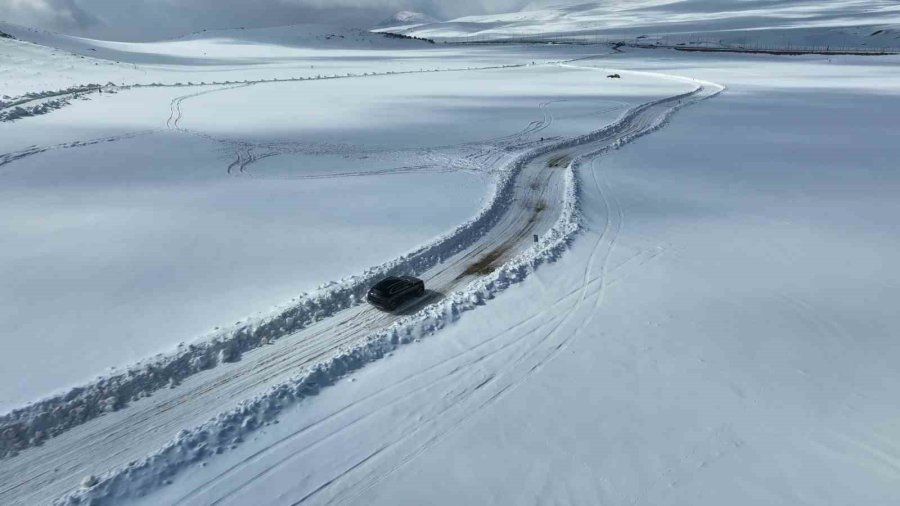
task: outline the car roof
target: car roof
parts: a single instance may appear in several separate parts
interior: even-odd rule
[[[399,284],[405,284],[409,282],[408,280],[401,278],[392,276],[384,279],[375,284],[372,288],[373,290],[382,291],[388,291],[392,288]]]

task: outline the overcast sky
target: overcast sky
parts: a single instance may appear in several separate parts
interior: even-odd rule
[[[412,10],[447,19],[473,14],[515,11],[543,0],[0,0],[0,19],[19,24],[38,27],[70,34],[121,40],[149,40],[179,35],[203,29],[216,28],[268,26],[308,22],[328,21],[367,28],[400,10]]]

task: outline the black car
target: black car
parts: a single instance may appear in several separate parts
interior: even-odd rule
[[[425,294],[424,282],[420,279],[409,276],[404,276],[400,277],[388,277],[378,282],[368,291],[366,299],[371,304],[380,309],[390,311],[395,309],[405,302],[413,298],[420,297]]]

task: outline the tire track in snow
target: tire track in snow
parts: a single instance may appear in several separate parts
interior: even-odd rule
[[[206,90],[196,92],[174,98],[170,103],[170,115],[166,122],[166,127],[170,129],[181,131],[185,133],[191,133],[187,130],[180,128],[179,123],[183,116],[181,105],[184,101],[201,96],[218,92],[232,90],[249,86],[251,84],[238,84],[240,85],[227,86]]]
[[[355,74],[312,77],[301,77],[246,80],[241,82],[227,81],[192,84],[145,84],[139,83],[103,86],[91,84],[53,92],[36,92],[34,98],[21,98],[0,106],[0,110],[6,110],[32,102],[56,98],[74,97],[106,88],[119,92],[144,88],[173,88],[220,87],[209,90],[203,90],[178,97],[170,103],[170,115],[166,122],[166,128],[180,130],[179,123],[183,115],[181,108],[182,102],[198,96],[247,86],[278,83],[295,83],[336,79],[354,79],[441,72],[464,72],[529,67],[529,63],[457,68],[426,69],[403,71],[372,72],[359,75]],[[75,141],[45,146],[34,146],[8,153],[0,153],[0,167],[33,155],[53,150],[86,146],[103,142],[112,142],[154,132],[154,129],[137,132],[81,141]],[[539,65],[554,65],[562,62],[547,62]],[[574,62],[585,58],[564,60],[564,62]]]
[[[596,176],[599,169],[599,157],[595,162],[589,169],[598,194],[602,199],[605,205],[607,218],[606,227],[589,262],[590,269],[596,261],[596,254],[598,250],[602,249],[602,259],[599,266],[599,273],[597,277],[600,286],[595,297],[593,315],[603,301],[606,285],[606,277],[609,270],[609,263],[616,243],[624,224],[624,213],[614,193],[603,189],[607,186]],[[590,323],[590,319],[581,327],[586,328]],[[591,279],[590,274],[586,279]],[[602,248],[601,243],[605,243]],[[588,286],[586,282],[585,289]]]
[[[7,165],[31,156],[52,151],[84,147],[105,143],[131,139],[158,132],[154,129],[150,129],[134,132],[86,140],[79,140],[50,145],[40,146],[34,145],[22,150],[6,153],[0,153],[0,167]],[[181,105],[182,100],[222,90],[218,89],[215,90],[206,90],[175,98],[170,103],[170,114],[166,122],[166,127],[170,129],[179,129],[178,124],[182,116]],[[243,86],[243,85],[226,87],[222,89],[231,89]]]
[[[344,430],[377,414],[392,409],[412,395],[425,391],[434,386],[436,382],[422,383],[423,378],[438,369],[445,368],[449,364],[453,367],[449,372],[441,373],[440,382],[454,382],[461,381],[466,372],[462,367],[454,366],[449,359],[400,380],[372,396],[353,403],[333,413],[299,429],[272,446],[263,449],[246,460],[236,464],[215,478],[179,500],[176,504],[184,504],[197,497],[213,486],[226,481],[231,482],[237,479],[232,473],[239,471],[241,466],[265,456],[277,449],[277,447],[320,426],[346,412],[364,404],[374,404],[374,409],[357,417],[337,430],[329,433],[328,438],[336,437]],[[508,329],[502,333],[486,339],[474,348],[463,351],[451,358],[455,359],[467,356],[491,344],[505,334],[522,326],[539,316],[535,315],[525,321]],[[262,472],[255,475],[240,486],[244,486],[251,481],[263,476],[277,466],[294,459],[303,457],[306,450],[312,449],[323,440],[319,439],[314,443],[270,465]],[[409,384],[418,385],[401,397],[390,398],[391,393]],[[476,363],[497,353],[492,352],[473,358],[469,362]],[[500,352],[515,343],[508,343],[502,347]],[[224,500],[227,496],[219,498],[216,502]],[[234,489],[232,493],[240,489]]]
[[[196,93],[180,97],[173,102],[172,108],[173,112],[167,125],[181,132],[199,135],[210,140],[218,142],[235,151],[234,160],[225,168],[228,175],[242,175],[255,176],[248,170],[249,166],[267,158],[289,154],[305,154],[308,147],[302,144],[290,142],[253,144],[249,142],[218,138],[178,127],[178,123],[183,116],[181,105],[183,101],[209,93],[228,90],[234,88],[224,88],[201,93]],[[525,137],[542,131],[550,127],[555,119],[549,105],[566,100],[552,100],[537,104],[543,119],[533,121],[522,131],[506,136],[451,145],[441,145],[424,148],[416,148],[411,151],[420,157],[432,155],[440,150],[451,150],[456,151],[468,147],[484,146],[472,159],[483,159],[475,164],[482,167],[496,166],[500,160],[497,155],[505,151],[520,149],[537,141],[525,142]],[[426,164],[409,165],[365,171],[350,171],[324,174],[263,176],[287,180],[309,180],[377,176],[399,174],[427,174],[457,172],[465,169],[442,163],[432,165]],[[255,149],[264,149],[261,154],[254,154]]]
[[[51,151],[85,147],[105,143],[116,142],[122,140],[130,139],[150,134],[156,132],[153,130],[143,130],[124,134],[85,140],[74,141],[46,146],[31,146],[22,150],[0,154],[0,167],[10,164],[30,156]]]

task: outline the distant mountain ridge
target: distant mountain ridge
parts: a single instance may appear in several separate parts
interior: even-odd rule
[[[640,38],[665,39],[672,43],[704,42],[709,43],[877,47],[897,48],[900,44],[897,33],[900,28],[900,4],[894,0],[849,1],[845,0],[689,0],[635,0],[628,2],[616,0],[576,0],[545,7],[536,6],[510,13],[469,16],[441,22],[410,25],[397,24],[383,29],[407,35],[442,40],[464,39],[472,36],[484,40],[530,37],[579,35],[623,40]]]
[[[17,25],[0,20],[0,30],[13,39],[69,52],[82,56],[120,62],[139,64],[164,62],[181,64],[205,61],[227,60],[239,51],[248,58],[265,57],[275,51],[287,52],[306,49],[338,49],[359,50],[416,47],[428,42],[411,37],[391,36],[362,29],[320,24],[303,24],[261,28],[240,28],[204,30],[173,39],[168,39],[152,42],[128,42],[108,41],[71,36],[40,29]],[[0,41],[5,41],[7,37],[0,37]]]
[[[376,28],[399,26],[405,26],[438,23],[441,21],[427,14],[416,12],[403,10],[405,11],[399,11],[389,18],[384,20],[377,25]]]

